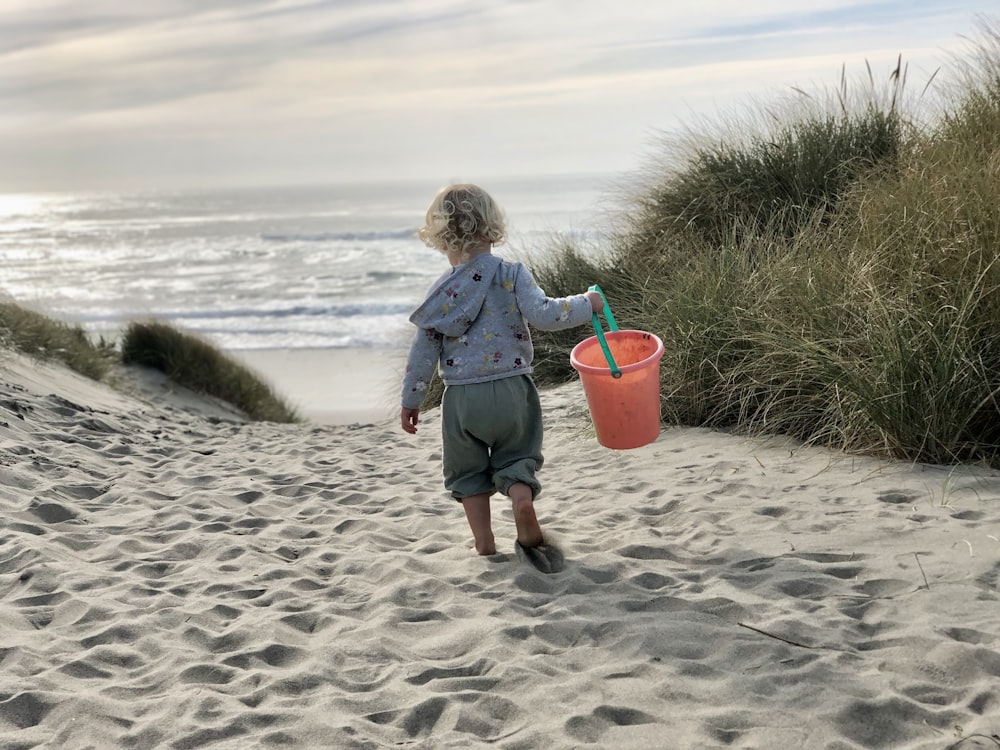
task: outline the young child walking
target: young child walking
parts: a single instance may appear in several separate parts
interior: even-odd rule
[[[436,366],[446,387],[442,402],[443,472],[445,488],[463,505],[478,555],[496,554],[489,500],[496,491],[508,496],[512,502],[518,544],[525,548],[540,547],[545,541],[533,506],[541,486],[535,475],[542,466],[542,414],[538,395],[531,378],[533,351],[528,325],[547,331],[582,325],[604,307],[601,295],[593,291],[561,298],[546,297],[524,265],[492,255],[492,248],[506,241],[504,213],[486,191],[473,184],[458,184],[442,189],[432,201],[419,235],[425,244],[444,253],[453,267],[433,285],[426,298],[409,319],[419,328],[410,347],[402,388],[401,428],[407,433],[416,433],[420,407]]]

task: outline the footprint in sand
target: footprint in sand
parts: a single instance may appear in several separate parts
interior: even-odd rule
[[[515,543],[518,559],[527,562],[542,573],[549,574],[560,572],[565,568],[565,560],[563,554],[553,545],[542,545],[535,547],[525,547],[518,542]]]

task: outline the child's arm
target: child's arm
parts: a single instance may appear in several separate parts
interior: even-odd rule
[[[416,432],[419,410],[439,359],[442,345],[442,335],[433,329],[418,329],[411,345],[404,374],[401,397],[401,422],[403,430],[411,434]]]
[[[537,284],[528,270],[519,264],[515,284],[515,293],[519,310],[529,324],[541,330],[556,330],[578,326],[591,321],[593,313],[603,309],[603,301],[597,292],[590,292],[558,298],[548,297]]]

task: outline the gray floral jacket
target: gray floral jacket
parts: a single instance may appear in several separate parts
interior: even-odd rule
[[[419,408],[436,365],[445,384],[454,385],[483,382],[532,372],[533,349],[528,324],[542,330],[555,330],[582,325],[592,319],[592,308],[584,293],[556,299],[547,297],[524,265],[486,253],[448,271],[432,287],[425,300],[409,318],[418,328],[410,349],[403,381],[401,405],[406,408]]]

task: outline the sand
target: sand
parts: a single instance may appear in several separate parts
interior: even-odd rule
[[[256,372],[303,417],[314,423],[344,425],[385,420],[397,417],[399,406],[399,389],[406,356],[406,350],[378,349],[298,349],[294,350],[248,350],[233,352],[234,356]]]
[[[510,512],[499,498],[493,506],[500,555],[476,558],[463,514],[440,488],[438,416],[428,411],[416,437],[401,433],[394,414],[352,424],[248,424],[231,410],[135,372],[121,381],[137,395],[126,395],[58,368],[0,351],[0,748],[37,748],[830,748],[997,748],[1000,740],[1000,475],[978,467],[944,468],[846,456],[777,439],[751,440],[703,429],[666,428],[654,444],[622,453],[604,449],[592,438],[578,383],[543,392],[547,431],[539,520],[566,558],[564,571],[546,576],[515,556]]]

